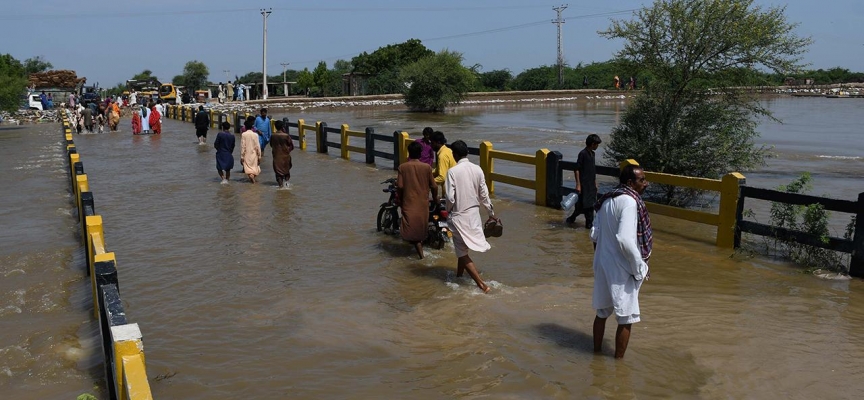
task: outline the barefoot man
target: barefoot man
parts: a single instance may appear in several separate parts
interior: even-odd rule
[[[647,263],[653,246],[652,231],[649,216],[641,195],[648,186],[644,172],[639,166],[629,165],[622,169],[619,178],[620,184],[597,201],[594,207],[598,214],[590,235],[596,246],[593,264],[595,278],[592,305],[596,312],[593,328],[594,352],[601,352],[606,320],[609,316],[614,316],[618,324],[615,341],[615,358],[623,358],[629,342],[631,325],[640,321],[640,313],[638,295],[643,282],[649,279],[650,275]]]
[[[245,173],[253,184],[257,183],[255,177],[260,174],[261,149],[258,134],[252,130],[255,120],[247,119],[244,125],[245,129],[241,136],[241,163]]]
[[[481,278],[474,263],[468,254],[468,250],[484,252],[491,248],[483,233],[483,225],[480,215],[480,205],[482,204],[491,219],[495,216],[482,169],[468,160],[468,148],[464,141],[458,140],[450,146],[456,165],[447,171],[445,186],[447,209],[449,213],[449,226],[453,234],[453,243],[458,260],[457,277],[461,277],[466,269],[481,291],[487,293],[490,289]]]
[[[397,179],[397,188],[401,204],[402,214],[400,232],[403,239],[413,244],[420,259],[423,259],[423,242],[427,236],[427,226],[429,219],[429,194],[431,190],[434,204],[438,205],[438,188],[434,180],[432,169],[430,165],[420,161],[423,146],[417,142],[410,142],[407,147],[409,157],[408,161],[399,165]]]

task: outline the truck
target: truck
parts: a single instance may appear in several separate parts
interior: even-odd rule
[[[152,100],[160,99],[167,104],[178,104],[177,94],[179,87],[174,86],[172,83],[161,83],[157,80],[152,78],[145,80],[127,80],[126,82],[127,90],[131,92],[134,91],[138,92],[140,98],[154,99]]]

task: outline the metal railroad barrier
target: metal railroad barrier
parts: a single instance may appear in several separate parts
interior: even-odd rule
[[[142,400],[153,399],[147,378],[142,339],[139,327],[134,323],[128,323],[120,296],[115,254],[107,251],[101,215],[96,214],[93,195],[89,188],[89,182],[82,163],[69,131],[66,115],[62,114],[62,118],[67,146],[67,159],[69,164],[70,184],[79,220],[81,224],[82,244],[85,249],[86,273],[90,276],[94,316],[99,322],[105,369],[106,383],[109,399]]]

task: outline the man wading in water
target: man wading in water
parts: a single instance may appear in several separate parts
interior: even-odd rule
[[[594,207],[597,212],[596,222],[590,236],[596,247],[593,264],[595,278],[592,305],[596,312],[593,328],[594,352],[600,354],[605,330],[606,319],[614,315],[618,324],[615,341],[615,358],[623,358],[629,342],[631,325],[640,321],[640,312],[638,300],[639,291],[643,282],[650,278],[647,262],[651,254],[653,243],[652,232],[649,215],[641,197],[648,185],[644,172],[639,166],[629,165],[622,169],[619,178],[620,184],[601,198]]]
[[[411,142],[407,147],[409,160],[398,167],[397,188],[401,202],[401,210],[402,214],[400,232],[403,239],[413,244],[420,259],[423,259],[423,248],[422,243],[427,235],[427,223],[429,219],[429,192],[431,191],[436,207],[438,203],[438,189],[433,176],[431,166],[420,161],[423,148],[419,142]]]

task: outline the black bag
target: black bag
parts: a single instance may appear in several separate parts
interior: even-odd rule
[[[489,237],[498,237],[502,236],[503,232],[503,224],[500,218],[490,217],[484,224],[484,236],[488,238]]]

